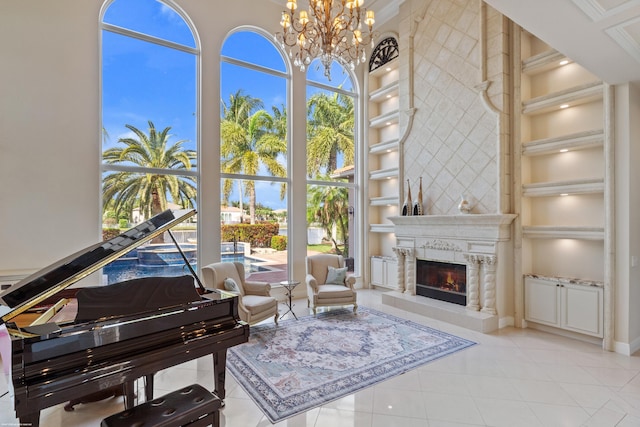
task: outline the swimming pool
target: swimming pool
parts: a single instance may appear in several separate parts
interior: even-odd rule
[[[106,277],[107,284],[117,283],[122,281],[145,277],[162,276],[172,277],[191,274],[181,257],[172,256],[170,263],[155,262],[150,264],[141,263],[136,253],[132,251],[125,256],[118,259],[103,267],[103,273]],[[221,257],[222,261],[238,261],[244,264],[246,273],[262,271],[269,271],[269,268],[259,265],[264,261],[257,258],[247,257],[242,254],[223,254]],[[195,254],[193,258],[188,257],[191,266],[196,269]],[[165,257],[165,262],[170,258]],[[158,261],[155,257],[153,261]]]

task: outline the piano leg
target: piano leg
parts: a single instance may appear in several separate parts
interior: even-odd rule
[[[154,376],[154,374],[150,374],[145,376],[145,393],[146,401],[150,401],[153,400]]]
[[[121,386],[123,387],[124,405],[125,409],[132,409],[135,405],[135,381],[128,381]]]
[[[226,364],[226,349],[213,353],[214,373],[215,388],[214,392],[222,400],[222,404],[224,407],[224,399],[226,395],[225,386]]]
[[[22,416],[19,417],[20,422],[20,426],[35,427],[39,427],[40,411],[37,411],[37,412]]]

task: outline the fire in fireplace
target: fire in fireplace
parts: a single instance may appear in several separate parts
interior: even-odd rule
[[[416,294],[461,305],[466,305],[466,265],[418,259],[416,267]]]

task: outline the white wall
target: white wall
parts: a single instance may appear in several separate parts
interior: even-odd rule
[[[0,242],[0,270],[4,272],[38,268],[97,241],[100,237],[97,221],[100,217],[98,197],[101,188],[97,171],[99,156],[98,28],[99,2],[63,0],[54,2],[0,1]]]
[[[628,139],[623,140],[630,148],[631,173],[628,178],[631,190],[629,216],[631,218],[629,230],[630,242],[630,255],[640,258],[640,170],[638,166],[640,161],[640,84],[629,84],[629,132]],[[631,266],[628,285],[629,289],[629,314],[628,318],[629,330],[629,339],[632,351],[637,351],[640,347],[640,303],[640,265],[636,264]]]
[[[637,166],[640,161],[640,121],[636,118],[640,117],[640,86],[631,84],[616,86],[615,97],[616,116],[615,123],[615,149],[616,167],[615,171],[616,189],[615,193],[616,201],[616,235],[615,320],[615,330],[616,352],[631,353],[640,349],[640,312],[637,308],[640,304],[640,265],[632,266],[631,256],[640,257],[640,224],[638,220],[640,213],[640,194],[637,189],[640,181],[640,170]]]

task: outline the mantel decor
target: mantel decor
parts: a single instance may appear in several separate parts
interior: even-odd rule
[[[373,49],[373,25],[375,21],[374,12],[363,7],[364,0],[309,0],[309,11],[303,10],[296,15],[297,0],[288,0],[280,22],[283,31],[275,34],[275,38],[283,49],[289,48],[289,55],[294,61],[294,65],[304,72],[313,59],[320,58],[324,68],[324,75],[331,81],[330,70],[333,59],[353,70],[358,64],[366,62],[365,46],[370,43]],[[363,32],[363,23],[368,27],[368,32]]]

